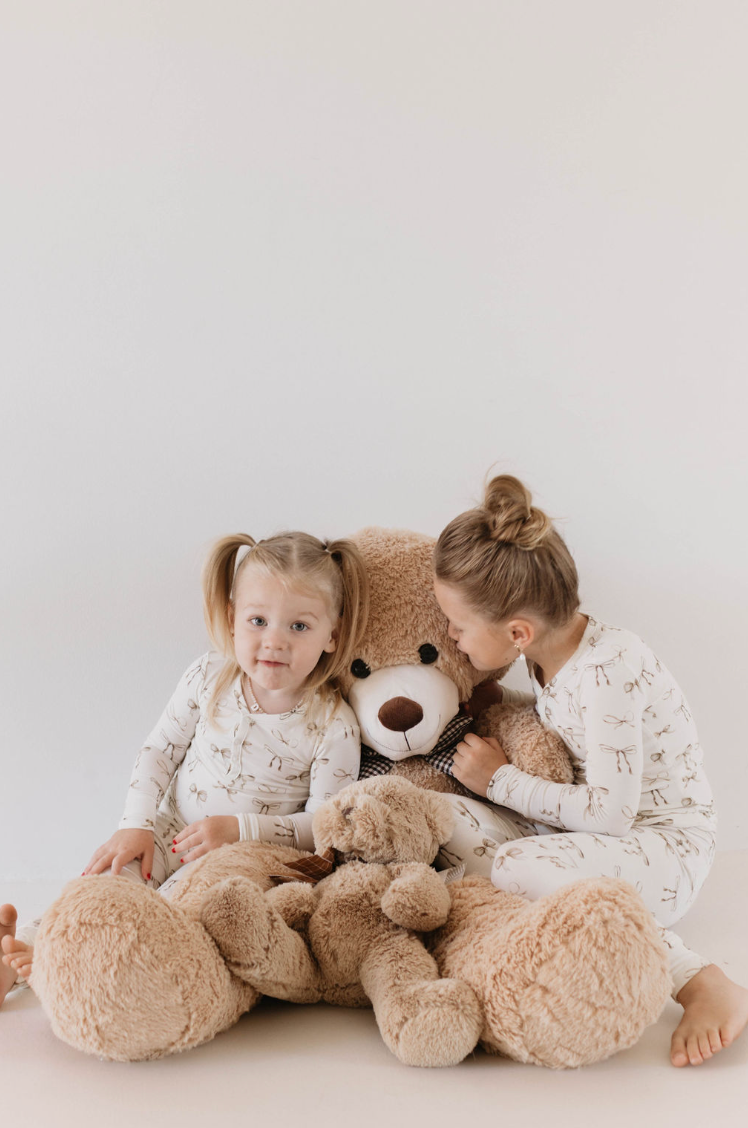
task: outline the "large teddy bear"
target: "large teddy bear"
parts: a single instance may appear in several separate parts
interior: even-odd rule
[[[290,849],[246,842],[211,852],[178,884],[170,902],[124,878],[94,877],[74,880],[44,916],[37,941],[32,982],[58,1036],[85,1051],[120,1061],[156,1057],[200,1044],[231,1025],[258,997],[257,989],[230,971],[201,915],[210,890],[232,876],[244,876],[266,891],[273,886],[269,875],[303,855]],[[618,882],[582,882],[533,905],[494,889],[485,878],[469,877],[450,885],[451,909],[446,923],[427,937],[442,974],[470,984],[483,1007],[483,1045],[519,1059],[561,1068],[600,1060],[633,1041],[662,1008],[668,988],[664,956],[648,913],[632,889]],[[423,786],[462,790],[450,776],[451,752],[470,722],[459,710],[481,678],[454,646],[431,589],[431,541],[416,534],[369,529],[357,537],[372,581],[372,608],[367,636],[344,688],[359,717],[365,749],[361,773],[366,776],[404,772]],[[498,736],[510,757],[526,770],[561,781],[573,778],[567,752],[528,709],[504,704],[484,721],[484,733]]]
[[[525,705],[512,703],[491,706],[474,721],[464,708],[479,684],[503,676],[508,670],[477,671],[449,636],[447,621],[433,594],[433,538],[409,531],[368,528],[353,537],[365,561],[370,587],[370,608],[366,632],[360,651],[343,680],[343,691],[356,712],[361,730],[363,749],[361,777],[394,771],[429,789],[469,794],[450,773],[453,750],[468,730],[498,738],[511,761],[525,771],[562,784],[573,781],[573,770],[568,751],[558,736],[542,727],[533,711]]]

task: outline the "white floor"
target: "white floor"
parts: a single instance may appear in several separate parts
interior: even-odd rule
[[[200,1049],[155,1062],[126,1065],[101,1062],[70,1049],[54,1037],[32,992],[15,990],[0,1011],[0,1112],[7,1128],[81,1128],[93,1123],[112,1128],[169,1124],[181,1128],[238,1122],[256,1125],[270,1121],[283,1125],[439,1128],[443,1125],[506,1125],[512,1128],[549,1124],[556,1128],[649,1128],[656,1125],[690,1128],[744,1123],[748,1101],[748,1034],[736,1045],[698,1069],[674,1070],[668,1063],[669,1036],[681,1010],[672,1002],[636,1047],[600,1065],[573,1072],[555,1073],[478,1053],[454,1069],[426,1071],[401,1066],[382,1045],[371,1012],[265,1002],[230,1031]],[[694,910],[678,929],[688,943],[720,964],[734,978],[748,986],[748,852],[721,853]],[[38,914],[58,891],[56,884],[3,886],[2,899],[16,900],[23,919]]]

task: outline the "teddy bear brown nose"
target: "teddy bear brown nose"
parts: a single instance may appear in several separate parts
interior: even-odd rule
[[[395,732],[405,732],[419,723],[423,717],[423,709],[418,703],[406,697],[399,696],[390,699],[381,706],[378,715],[380,722],[388,729]]]

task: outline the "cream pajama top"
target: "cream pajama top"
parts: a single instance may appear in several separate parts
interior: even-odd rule
[[[137,756],[119,829],[142,828],[158,831],[157,821],[178,829],[208,815],[237,815],[241,840],[256,839],[314,850],[311,829],[313,812],[330,796],[357,779],[360,761],[360,733],[352,708],[342,701],[323,724],[309,718],[303,706],[281,714],[251,713],[243,697],[239,675],[219,700],[214,721],[207,718],[207,704],[224,661],[221,655],[209,651],[186,670],[161,717]]]

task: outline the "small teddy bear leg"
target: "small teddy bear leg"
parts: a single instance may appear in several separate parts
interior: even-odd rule
[[[216,943],[229,968],[236,976],[249,983],[259,991],[277,998],[300,1003],[316,1002],[320,1000],[319,972],[302,936],[290,927],[257,884],[243,877],[234,877],[226,880],[209,891],[203,899],[201,911],[201,922]]]
[[[361,982],[373,1006],[383,1040],[399,1060],[407,1065],[433,1067],[456,1065],[474,1049],[482,1030],[483,1020],[480,1004],[471,988],[459,980],[439,978],[437,966],[418,938],[406,931],[378,939],[376,947],[367,954],[361,968]]]

